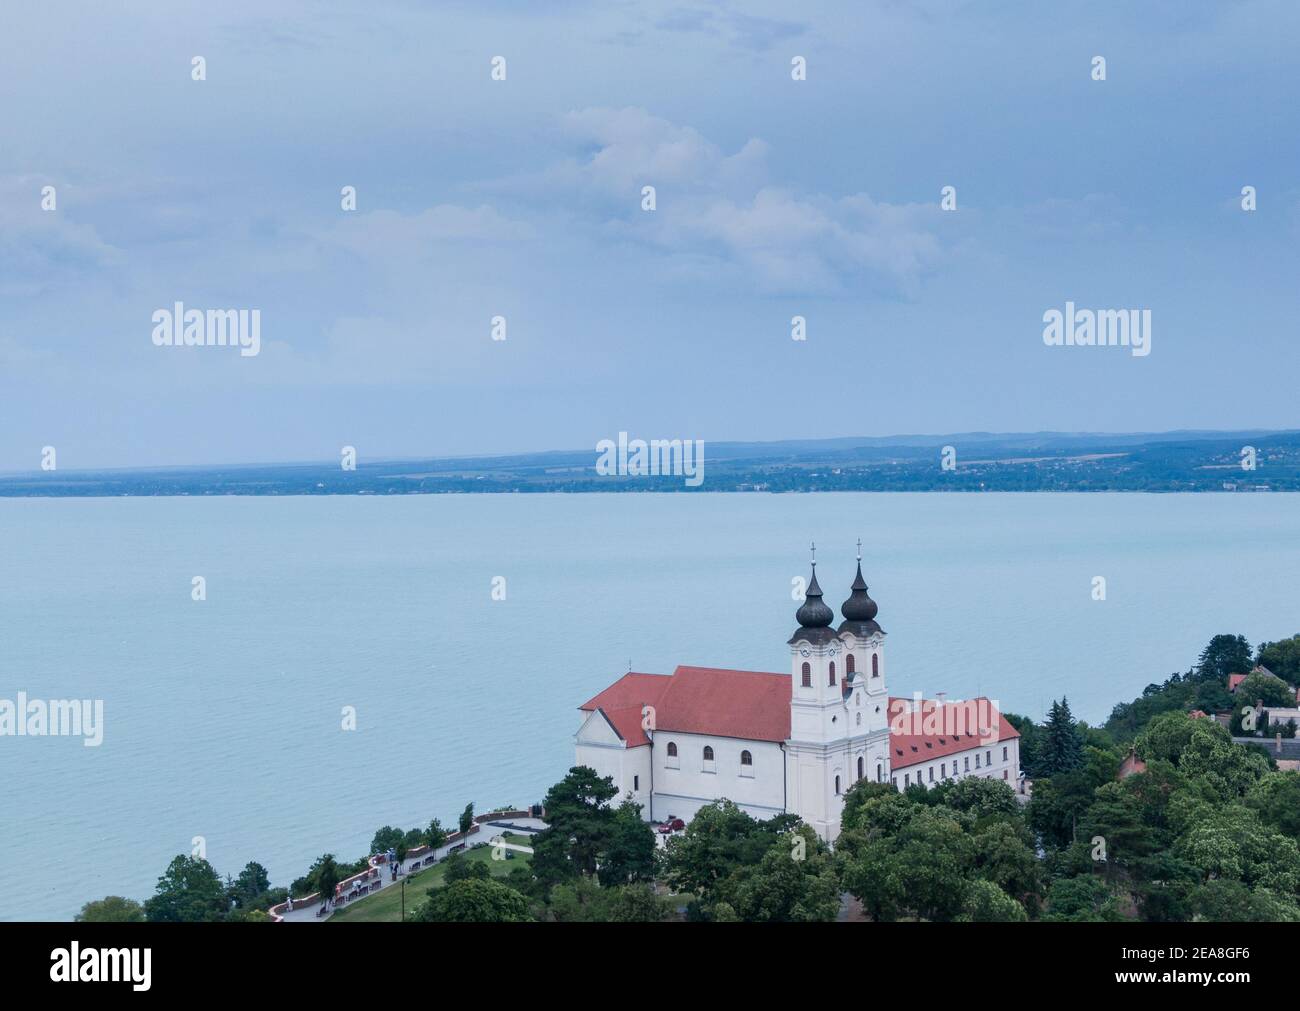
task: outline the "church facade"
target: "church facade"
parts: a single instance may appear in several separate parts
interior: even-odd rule
[[[689,820],[700,807],[725,797],[759,818],[794,812],[829,842],[838,835],[845,791],[860,779],[893,783],[899,790],[977,775],[1019,786],[1018,732],[986,698],[958,701],[891,698],[886,688],[885,633],[876,620],[878,609],[862,576],[861,556],[839,628],[818,584],[815,559],[804,601],[795,614],[798,626],[787,642],[791,666],[786,674],[679,665],[672,675],[629,672],[580,707],[581,723],[576,736],[576,762],[612,778],[622,797],[635,801],[648,821]]]

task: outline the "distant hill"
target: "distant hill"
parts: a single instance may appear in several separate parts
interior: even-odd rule
[[[343,471],[337,462],[127,470],[34,472],[0,476],[0,497],[392,494],[689,491],[732,492],[895,491],[1091,491],[1204,492],[1300,491],[1300,431],[1249,430],[1232,432],[1190,431],[1121,434],[1044,432],[1011,434],[979,433],[795,440],[760,443],[706,443],[704,481],[697,487],[687,487],[682,477],[606,476],[597,473],[595,449],[485,457],[360,461],[355,471]],[[955,450],[955,470],[941,468],[941,450],[949,445]],[[1242,469],[1243,448],[1255,449],[1255,470]]]

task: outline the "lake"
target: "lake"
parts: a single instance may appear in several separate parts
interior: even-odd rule
[[[807,575],[808,541],[817,540],[820,584],[837,612],[853,577],[856,538],[885,632],[891,694],[990,695],[1006,710],[1040,717],[1053,698],[1067,695],[1076,714],[1093,722],[1175,670],[1185,670],[1216,632],[1273,640],[1300,631],[1300,496],[1276,494],[1124,495],[674,494],[0,500],[0,699],[103,699],[103,743],[95,748],[69,737],[0,737],[0,919],[69,919],[85,901],[113,893],[146,899],[169,860],[202,836],[208,858],[224,876],[257,859],[284,886],[326,850],[351,861],[381,825],[449,824],[471,799],[479,809],[533,803],[572,765],[576,707],[627,670],[670,672],[677,663],[786,671],[793,620],[792,578]],[[191,599],[193,577],[206,580],[206,601]],[[342,730],[344,707],[355,708],[356,730]],[[1106,579],[1106,600],[1092,599],[1095,576]],[[494,577],[504,577],[505,600],[493,600]]]

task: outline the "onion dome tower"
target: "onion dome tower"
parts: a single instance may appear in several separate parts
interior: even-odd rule
[[[884,632],[875,620],[878,610],[878,605],[870,596],[861,570],[861,542],[859,539],[858,547],[856,576],[851,586],[851,594],[841,607],[841,612],[845,620],[840,624],[839,633],[850,632],[859,639],[868,639],[875,634]]]
[[[834,619],[834,611],[823,601],[823,593],[818,583],[816,574],[815,543],[812,547],[811,577],[805,593],[804,603],[797,609],[795,617],[799,625],[792,637],[788,640],[788,644],[804,641],[814,645],[824,644],[836,638],[836,634],[830,627]]]

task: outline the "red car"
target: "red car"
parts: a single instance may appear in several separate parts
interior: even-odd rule
[[[683,820],[679,818],[671,818],[658,826],[658,831],[662,834],[670,834],[674,832],[684,830],[685,824]]]

